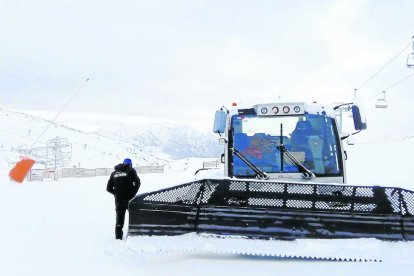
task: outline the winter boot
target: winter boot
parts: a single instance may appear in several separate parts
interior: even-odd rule
[[[123,232],[121,227],[117,225],[115,229],[115,233],[116,239],[118,239],[122,240],[123,236]]]

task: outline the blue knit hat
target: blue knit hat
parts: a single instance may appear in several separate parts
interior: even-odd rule
[[[123,164],[131,165],[132,167],[132,160],[128,158],[126,158],[125,160],[124,158]]]

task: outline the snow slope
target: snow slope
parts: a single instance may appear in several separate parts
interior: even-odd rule
[[[19,156],[15,151],[16,145],[30,144],[47,122],[41,119],[24,114],[0,110],[0,204],[0,216],[3,222],[0,231],[0,275],[167,275],[277,275],[306,275],[310,273],[320,275],[411,275],[413,256],[405,254],[403,258],[383,263],[355,263],[285,259],[271,257],[245,256],[226,254],[144,254],[131,251],[124,242],[113,240],[113,232],[115,215],[113,197],[105,191],[107,178],[102,177],[79,179],[74,178],[47,182],[27,182],[21,185],[12,183],[8,180],[7,173],[14,158]],[[348,157],[347,170],[349,183],[357,185],[372,185],[399,186],[414,190],[411,174],[411,165],[414,161],[414,139],[408,137],[403,141],[386,144],[382,143],[370,143],[347,146]],[[106,133],[90,134],[54,124],[42,141],[56,136],[72,138],[74,149],[74,162],[81,162],[81,166],[89,167],[111,166],[126,154],[133,154],[134,147],[128,142],[139,134],[133,132],[123,139],[108,137],[111,132]],[[194,173],[206,159],[202,158],[187,158],[175,161],[164,150],[160,141],[153,143],[146,152],[140,152],[135,155],[139,163],[165,162],[163,158],[168,161],[165,174],[144,174],[140,176],[143,183],[139,193],[160,189],[194,180]],[[200,171],[198,177],[222,177],[222,170]]]
[[[212,135],[205,135],[189,127],[179,126],[164,127],[159,125],[146,125],[110,124],[100,126],[99,130],[91,133],[54,123],[49,128],[34,147],[45,146],[46,141],[56,137],[67,138],[72,145],[72,158],[67,167],[76,166],[86,168],[111,167],[127,156],[133,159],[134,164],[145,165],[154,165],[165,164],[174,160],[191,157],[218,157],[220,153],[220,147],[216,138]],[[23,113],[0,109],[0,166],[10,168],[23,155],[18,149],[29,148],[49,123],[49,121]]]
[[[106,137],[88,133],[65,126],[57,124],[52,124],[34,147],[44,147],[47,141],[56,137],[67,138],[72,145],[72,159],[68,167],[74,166],[88,168],[107,167],[111,167],[126,156],[130,156],[139,164],[157,164],[160,160],[150,152],[144,152],[123,141],[117,141]],[[17,161],[22,154],[18,152],[18,148],[29,148],[49,123],[49,121],[36,117],[21,113],[0,109],[0,119],[1,123],[0,130],[0,160],[7,163],[9,167],[16,161]],[[167,158],[167,154],[161,155],[158,156]]]
[[[149,151],[156,149],[169,155],[174,159],[181,159],[191,157],[209,157],[220,156],[222,148],[218,143],[217,136],[212,133],[205,133],[198,131],[191,127],[185,125],[152,123],[138,122],[132,123],[128,121],[123,123],[109,123],[101,125],[94,133],[108,137],[115,140],[128,141],[138,148]]]
[[[9,183],[5,171],[0,171],[0,216],[3,222],[0,232],[0,274],[6,275],[170,275],[306,275],[310,273],[316,275],[411,275],[414,258],[411,254],[403,256],[409,262],[397,261],[378,263],[361,263],[297,260],[269,257],[242,256],[229,254],[142,254],[129,250],[124,241],[120,242],[113,239],[113,232],[115,212],[113,198],[105,190],[107,178],[103,177],[84,179],[67,179],[56,182],[28,182],[21,185]],[[410,164],[414,159],[408,152],[414,145],[414,140],[407,140],[395,145],[396,152],[381,150],[388,145],[379,144],[361,145],[349,149],[349,178],[359,184],[358,178],[377,184],[390,184],[387,177],[392,176],[388,169],[399,172],[392,178],[395,182],[410,183],[409,171],[403,173],[400,169],[401,162],[380,162],[400,155],[404,156],[404,162]],[[194,169],[199,168],[203,159],[187,159],[168,164],[165,174],[141,174],[143,184],[140,193],[146,192],[194,180]],[[216,170],[204,173],[205,178],[209,173],[219,177],[221,171]]]

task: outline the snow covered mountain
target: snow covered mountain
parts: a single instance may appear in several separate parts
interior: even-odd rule
[[[72,157],[68,166],[74,166],[87,168],[106,167],[111,167],[125,157],[130,156],[138,165],[156,165],[165,164],[175,160],[190,157],[207,157],[214,158],[219,157],[221,149],[216,138],[211,134],[204,134],[187,126],[173,126],[151,125],[133,126],[121,123],[104,124],[96,131],[92,133],[79,130],[54,122],[34,146],[34,148],[45,147],[48,140],[58,137],[67,139],[72,144]],[[0,109],[0,159],[3,167],[9,167],[24,154],[25,149],[30,148],[40,134],[46,127],[50,121],[23,113]]]
[[[210,133],[206,134],[196,130],[191,127],[183,125],[144,124],[139,125],[117,124],[106,124],[94,133],[105,136],[115,140],[130,141],[135,148],[142,149],[150,151],[156,149],[168,155],[174,160],[192,157],[208,158],[217,157],[221,154],[222,150],[217,141],[217,137]]]

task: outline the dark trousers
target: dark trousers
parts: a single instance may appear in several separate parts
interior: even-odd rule
[[[121,239],[122,241],[123,236],[123,232],[122,230],[124,225],[126,209],[127,211],[128,207],[129,200],[119,199],[115,199],[116,219],[115,233],[116,239]]]

